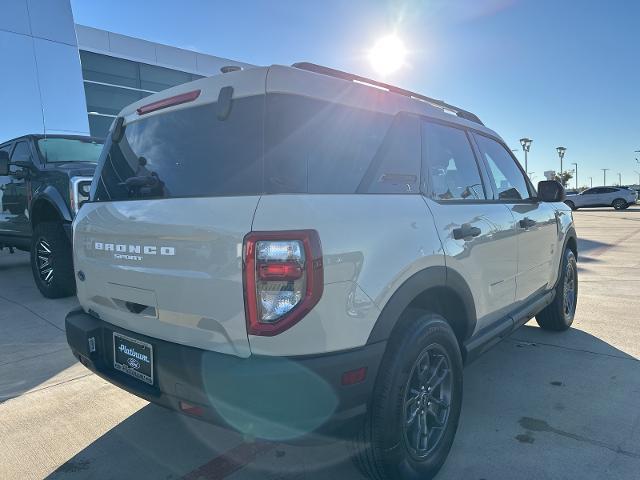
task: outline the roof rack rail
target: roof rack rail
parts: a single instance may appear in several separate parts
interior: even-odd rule
[[[370,85],[382,89],[426,102],[435,107],[455,113],[459,117],[484,126],[483,122],[474,114],[470,112],[442,101],[428,97],[418,93],[403,89],[398,87],[361,76],[319,65],[307,62],[299,62],[292,65],[293,67],[342,79]]]

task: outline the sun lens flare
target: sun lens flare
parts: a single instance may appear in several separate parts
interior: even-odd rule
[[[369,59],[372,67],[377,73],[384,76],[392,74],[402,67],[405,63],[407,52],[405,45],[401,39],[394,35],[389,35],[379,39],[369,52]]]

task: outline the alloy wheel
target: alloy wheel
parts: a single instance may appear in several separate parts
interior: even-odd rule
[[[43,238],[38,240],[36,248],[37,260],[37,264],[39,276],[43,283],[50,285],[54,278],[53,255],[52,249],[49,243]]]
[[[405,444],[411,456],[419,460],[424,460],[439,444],[444,435],[449,418],[453,385],[451,362],[445,349],[437,344],[432,344],[423,350],[414,364],[405,390],[403,406],[403,431]]]
[[[569,263],[565,274],[564,291],[564,312],[565,318],[571,318],[574,313],[576,302],[576,274],[575,267],[573,263]]]

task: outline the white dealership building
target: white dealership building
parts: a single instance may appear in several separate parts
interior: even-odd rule
[[[0,142],[28,133],[62,133],[104,136],[115,114],[124,106],[160,90],[204,76],[216,75],[223,66],[237,65],[245,68],[251,65],[223,58],[156,43],[90,27],[75,24],[70,0],[11,0],[0,2],[0,57],[2,64],[0,71]]]

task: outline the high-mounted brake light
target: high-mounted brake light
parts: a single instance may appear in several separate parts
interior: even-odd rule
[[[323,291],[323,262],[319,234],[313,230],[266,232],[252,232],[244,238],[244,262],[243,269],[245,297],[245,307],[248,331],[250,335],[274,336],[290,328],[299,321],[318,303]]]
[[[181,94],[157,101],[140,107],[136,110],[139,116],[148,113],[173,106],[190,102],[196,100],[199,96],[202,90],[195,90]]]

